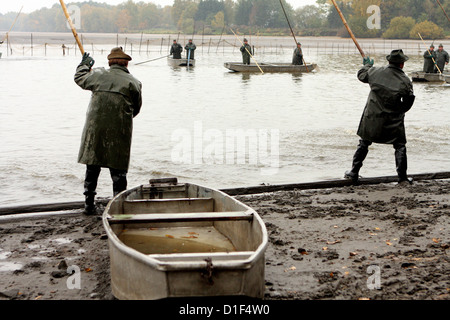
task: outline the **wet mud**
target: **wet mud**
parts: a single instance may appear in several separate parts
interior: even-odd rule
[[[269,237],[269,244],[266,254],[266,290],[264,300],[450,300],[450,180],[416,182],[412,185],[383,184],[372,186],[359,186],[318,190],[289,191],[236,197],[241,201],[256,209],[266,223]],[[42,218],[0,221],[0,299],[9,300],[107,300],[114,299],[110,289],[108,244],[100,216],[85,216],[76,211],[67,215]],[[77,269],[79,277],[75,279]]]

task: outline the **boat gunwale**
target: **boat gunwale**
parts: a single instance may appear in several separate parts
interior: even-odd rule
[[[207,266],[207,261],[184,261],[175,263],[174,261],[167,262],[159,260],[151,255],[142,253],[126,245],[120,240],[112,229],[108,221],[110,207],[114,201],[119,201],[119,198],[126,193],[130,193],[143,187],[143,184],[131,189],[123,191],[114,197],[107,205],[104,211],[102,219],[105,230],[109,239],[118,250],[127,255],[160,271],[186,271],[202,269]],[[229,197],[248,211],[250,210],[253,214],[253,217],[261,227],[262,238],[260,243],[255,250],[245,252],[253,252],[245,259],[227,260],[223,261],[217,260],[214,261],[214,269],[249,269],[253,264],[253,262],[259,260],[260,257],[263,256],[268,245],[268,235],[263,220],[255,210],[223,192],[219,190],[209,188],[196,184],[194,185],[198,187],[214,191],[225,197]],[[202,253],[207,257],[214,258],[214,253]],[[185,253],[184,256],[187,257],[190,255],[198,253]],[[167,256],[179,255],[180,254],[169,253]],[[233,256],[234,252],[228,252],[229,256]],[[186,186],[195,184],[185,183]],[[236,259],[241,254],[236,254]],[[238,253],[244,251],[235,251]],[[224,252],[216,252],[219,253],[224,254]]]
[[[260,68],[266,73],[307,73],[311,72],[316,69],[317,65],[316,63],[308,63],[301,65],[294,65],[290,63],[280,62],[270,63],[266,63],[262,62],[258,64],[252,64],[248,65],[241,62],[225,62],[224,67],[234,72],[261,72]],[[278,70],[269,70],[272,68],[278,68]],[[237,68],[233,68],[234,65]],[[310,68],[311,70],[307,69]]]
[[[191,67],[195,67],[196,61],[196,59],[189,59],[185,58],[175,59],[171,57],[167,57],[167,62],[170,66],[174,67],[187,66]],[[188,66],[188,62],[189,60],[189,64]]]

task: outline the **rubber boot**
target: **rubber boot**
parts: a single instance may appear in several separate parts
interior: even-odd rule
[[[84,187],[85,203],[84,214],[88,215],[92,215],[96,213],[95,198],[98,179],[101,169],[102,168],[98,166],[86,165],[86,174],[85,176]]]
[[[345,178],[351,180],[352,180],[353,183],[357,183],[359,179],[359,172],[363,165],[363,161],[364,161],[368,153],[368,147],[372,144],[370,141],[364,140],[360,140],[360,142],[356,151],[353,158],[352,168],[350,171],[346,171],[344,177]]]
[[[411,185],[413,183],[413,179],[407,177],[407,150],[405,145],[404,144],[400,144],[398,145],[394,145],[395,151],[396,170],[399,179],[398,182],[400,183],[407,182]]]
[[[113,183],[113,195],[115,196],[126,189],[127,187],[127,173],[125,170],[121,170],[110,168],[110,172]]]

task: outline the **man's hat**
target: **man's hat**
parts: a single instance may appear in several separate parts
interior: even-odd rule
[[[110,54],[107,56],[108,60],[115,59],[119,59],[132,60],[132,59],[129,55],[125,54],[122,48],[123,47],[117,47],[112,49]]]
[[[245,37],[243,41],[245,42],[249,42],[248,41]]]
[[[439,47],[443,47],[443,44],[439,44]]]
[[[391,55],[386,56],[386,59],[390,62],[397,63],[401,63],[406,61],[409,60],[409,57],[404,54],[401,48],[396,50],[392,50],[390,54]]]

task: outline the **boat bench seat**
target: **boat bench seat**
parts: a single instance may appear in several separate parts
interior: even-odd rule
[[[123,201],[123,213],[128,214],[167,213],[182,212],[186,213],[191,212],[214,212],[214,198],[176,198],[174,199],[150,199],[128,200]]]
[[[161,213],[139,214],[134,214],[114,215],[110,218],[108,220],[110,224],[117,224],[134,222],[135,223],[164,222],[196,221],[213,221],[236,220],[253,220],[253,214],[239,211],[232,211],[230,212],[217,212],[173,213]]]

